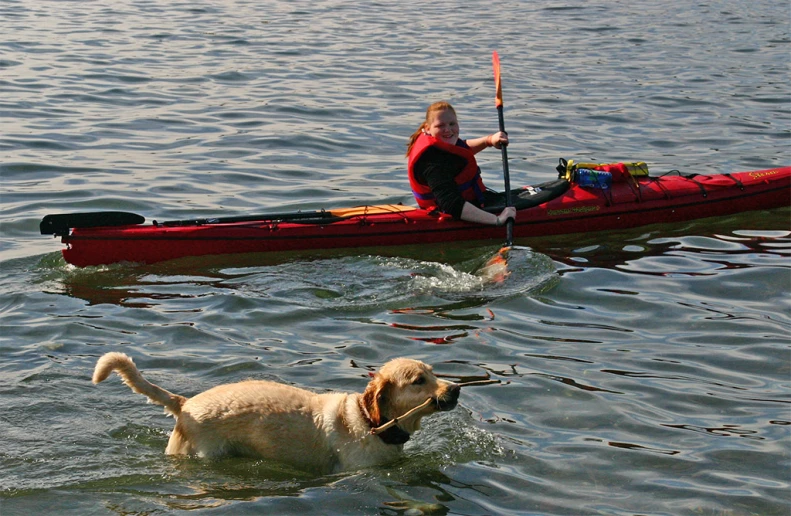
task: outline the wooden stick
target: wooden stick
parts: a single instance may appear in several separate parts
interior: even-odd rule
[[[415,407],[402,415],[393,419],[378,427],[371,429],[371,434],[377,435],[398,424],[402,420],[406,419],[412,416],[417,412],[429,406],[435,400],[429,398],[420,405]],[[500,380],[478,380],[458,384],[460,387],[464,387],[472,385],[485,385],[497,383],[501,383]]]
[[[371,434],[376,435],[383,432],[392,427],[398,424],[398,422],[402,420],[410,417],[420,410],[421,410],[429,406],[434,401],[432,398],[428,398],[425,402],[418,406],[410,410],[401,416],[397,417],[378,427],[371,429]]]

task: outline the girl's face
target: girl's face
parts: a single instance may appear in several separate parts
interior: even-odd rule
[[[435,113],[433,119],[426,123],[425,129],[427,133],[441,141],[452,145],[456,145],[459,135],[459,126],[457,118],[454,112],[448,109]]]

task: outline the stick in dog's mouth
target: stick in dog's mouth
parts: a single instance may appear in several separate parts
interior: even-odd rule
[[[377,435],[396,425],[401,421],[410,417],[421,410],[431,405],[436,400],[433,398],[427,398],[422,404],[417,406],[400,416],[393,419],[378,427],[371,429],[371,434]]]
[[[453,409],[457,404],[457,399],[449,400],[445,400],[438,398],[428,398],[421,404],[411,409],[402,415],[393,419],[378,427],[371,429],[371,434],[377,435],[398,424],[399,422],[412,416],[421,410],[431,405],[436,403],[438,409],[442,411],[448,411]],[[500,380],[480,380],[456,384],[460,387],[475,385],[486,385],[500,383]]]

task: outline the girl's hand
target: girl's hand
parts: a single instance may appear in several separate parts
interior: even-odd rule
[[[486,137],[486,143],[488,147],[493,147],[500,149],[504,145],[508,145],[508,138],[507,133],[503,132],[497,132]]]
[[[514,219],[515,221],[516,215],[516,209],[513,207],[507,207],[497,216],[496,221],[496,225],[499,226],[505,225],[508,219]]]

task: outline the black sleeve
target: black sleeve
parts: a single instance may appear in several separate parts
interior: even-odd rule
[[[436,203],[441,211],[450,215],[455,219],[460,219],[465,201],[459,191],[454,178],[464,167],[466,163],[464,158],[436,149],[430,148],[425,151],[414,166],[418,180],[428,185],[434,195]]]

